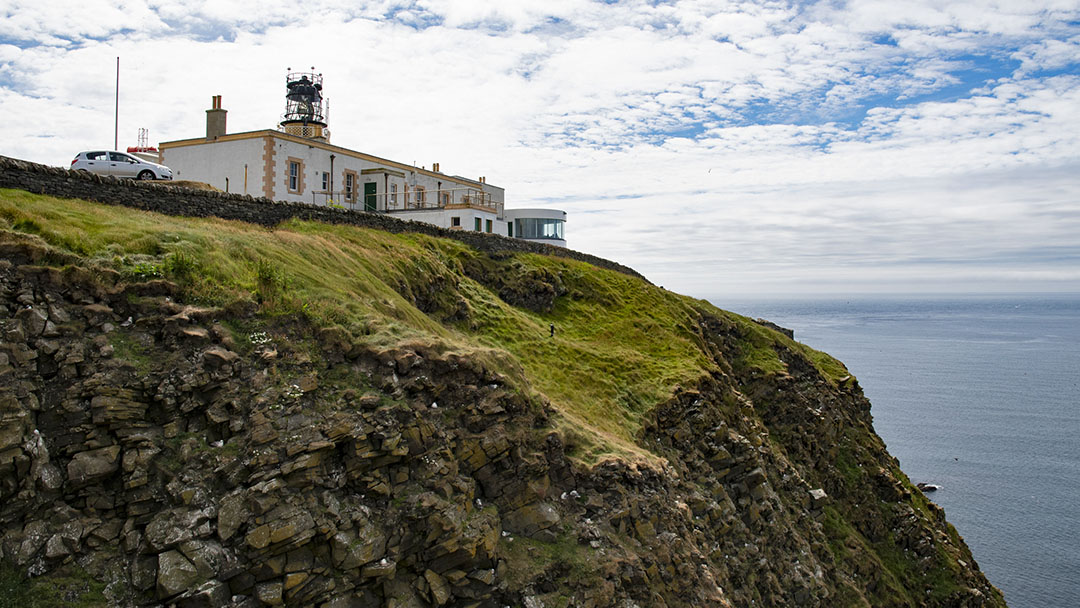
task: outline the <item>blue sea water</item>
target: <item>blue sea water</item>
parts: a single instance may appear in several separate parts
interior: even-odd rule
[[[880,296],[755,300],[709,297],[716,306],[749,316],[765,318],[794,330],[797,340],[839,358],[857,378],[871,402],[875,428],[913,482],[926,481],[943,487],[928,496],[944,508],[948,519],[966,540],[983,572],[1003,593],[1011,608],[1071,608],[1080,605],[1080,294],[1028,294],[983,296]]]

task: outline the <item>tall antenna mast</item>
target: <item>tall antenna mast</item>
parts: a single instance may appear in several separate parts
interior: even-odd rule
[[[117,56],[116,63],[116,86],[115,105],[114,128],[114,150],[118,150],[118,108],[119,88],[120,58]]]

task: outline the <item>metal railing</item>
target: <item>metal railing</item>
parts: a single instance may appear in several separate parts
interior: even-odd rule
[[[501,215],[503,203],[492,201],[489,193],[471,188],[461,188],[434,190],[412,188],[398,192],[363,194],[362,183],[360,188],[337,190],[315,190],[311,191],[312,203],[358,211],[370,211],[389,212],[419,210],[478,208]]]

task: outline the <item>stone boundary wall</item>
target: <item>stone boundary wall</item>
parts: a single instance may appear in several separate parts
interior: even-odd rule
[[[236,194],[190,189],[159,182],[136,181],[73,171],[0,156],[0,188],[10,188],[62,198],[79,199],[133,208],[175,216],[210,217],[241,221],[271,227],[291,218],[334,224],[345,224],[397,233],[416,233],[457,240],[483,252],[527,252],[573,259],[643,279],[642,275],[628,267],[602,258],[560,247],[492,234],[464,231],[452,231],[425,223],[400,219],[386,214],[350,211],[301,203],[285,202]]]

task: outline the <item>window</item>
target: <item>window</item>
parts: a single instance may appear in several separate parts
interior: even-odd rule
[[[355,200],[356,175],[355,172],[349,171],[345,171],[345,199],[351,202]]]
[[[397,200],[398,184],[392,183],[390,186],[390,203],[396,206]]]
[[[481,218],[475,218],[474,223],[475,221],[475,231],[481,231]]]
[[[507,224],[508,234],[509,238],[514,236],[513,225],[513,221],[509,221]]]
[[[424,187],[420,186],[416,186],[415,191],[415,200],[418,205],[424,205],[426,196],[426,191]]]
[[[552,219],[528,218],[521,218],[516,220],[518,227],[518,237],[525,239],[553,239],[564,240],[563,231],[564,220]]]
[[[493,225],[493,221],[489,219],[486,220],[486,232],[488,233],[492,233]]]
[[[451,227],[455,227],[460,228],[461,226],[461,218],[458,216],[452,216],[451,219]]]
[[[299,191],[299,178],[300,164],[297,162],[289,162],[288,166],[289,168],[289,182],[288,187],[290,191]]]
[[[286,170],[285,183],[290,194],[303,194],[305,186],[304,173],[304,161],[300,158],[292,157],[288,157],[285,166]]]
[[[329,191],[329,180],[330,174],[327,172],[322,172],[321,176],[322,186],[322,191]]]
[[[441,206],[448,206],[451,202],[451,196],[449,192],[443,192],[440,194],[441,198]]]

